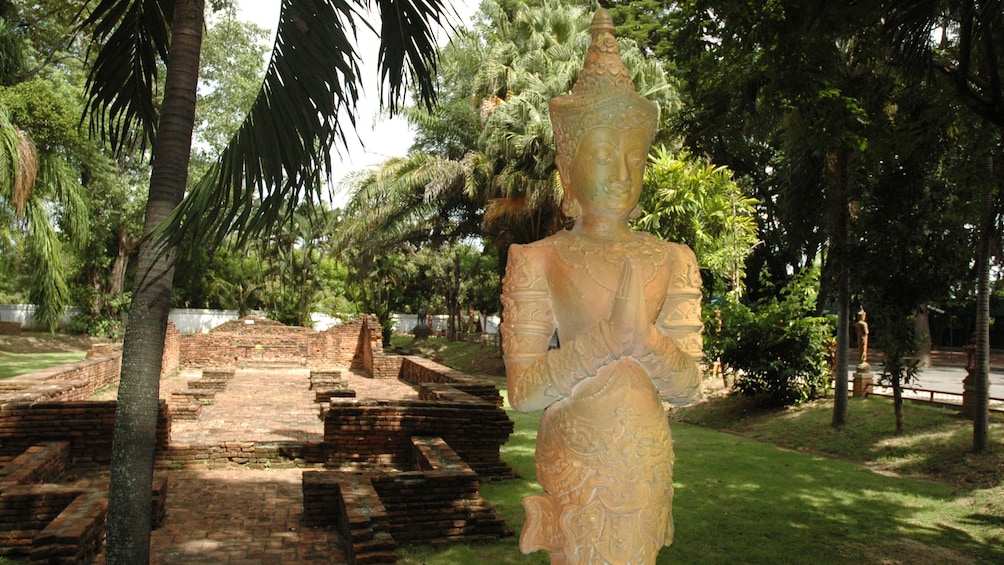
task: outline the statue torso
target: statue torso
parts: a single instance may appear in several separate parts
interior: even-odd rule
[[[646,305],[649,321],[654,322],[662,306],[670,283],[674,245],[642,232],[634,232],[630,240],[614,242],[596,242],[564,231],[526,247],[545,276],[560,339],[567,340],[590,328],[598,321],[608,317],[625,261],[631,259],[642,272]]]

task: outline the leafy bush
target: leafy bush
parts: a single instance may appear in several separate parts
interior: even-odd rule
[[[82,305],[81,312],[74,316],[69,328],[70,333],[85,333],[93,337],[106,338],[120,338],[124,333],[124,320],[131,301],[131,293],[124,293],[119,296],[109,294],[97,295],[85,286],[83,291],[77,291],[76,303]]]
[[[798,404],[818,396],[826,389],[829,377],[828,345],[832,331],[830,320],[813,314],[814,295],[813,276],[811,273],[793,281],[782,293],[781,299],[773,298],[761,303],[753,310],[730,298],[718,307],[721,312],[721,333],[707,331],[707,353],[720,357],[724,370],[734,375],[733,389],[746,396],[757,397],[769,405],[778,406]],[[710,320],[717,325],[713,311]]]

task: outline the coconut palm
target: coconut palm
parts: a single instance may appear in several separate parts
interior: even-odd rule
[[[87,81],[92,130],[119,150],[149,144],[152,148],[152,169],[148,202],[133,297],[125,338],[113,447],[106,553],[108,563],[144,563],[149,561],[151,489],[156,433],[160,369],[172,280],[171,247],[185,237],[212,244],[223,240],[229,231],[236,231],[245,239],[270,227],[284,210],[293,211],[301,198],[314,194],[317,171],[330,171],[330,149],[343,143],[354,127],[354,113],[362,81],[355,40],[358,28],[365,26],[361,10],[372,6],[379,13],[381,97],[392,113],[398,109],[407,85],[415,82],[421,101],[432,104],[436,46],[432,25],[441,22],[446,12],[441,0],[283,0],[272,58],[261,91],[244,122],[214,166],[182,203],[186,188],[205,9],[205,0],[100,0],[84,22],[95,36],[95,54]],[[167,62],[162,101],[157,105],[158,60]],[[174,218],[174,228],[164,237],[150,237],[167,218]]]

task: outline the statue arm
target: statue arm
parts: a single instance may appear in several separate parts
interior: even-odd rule
[[[541,410],[556,400],[569,395],[575,384],[595,374],[599,368],[615,360],[609,325],[605,320],[567,342],[563,342],[561,348],[549,350],[549,344],[556,326],[548,289],[541,265],[535,263],[523,247],[514,244],[510,249],[502,296],[504,322],[501,329],[509,400],[514,409],[521,411]]]
[[[646,353],[636,359],[648,372],[661,397],[673,404],[687,404],[700,399],[702,375],[698,362],[703,355],[701,308],[701,281],[695,255],[687,246],[675,246],[678,260],[672,263],[673,272],[667,294],[654,328],[649,334],[645,348]]]

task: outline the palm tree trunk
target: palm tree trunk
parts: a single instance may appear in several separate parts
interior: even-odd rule
[[[831,217],[830,248],[831,269],[836,285],[838,315],[837,322],[835,373],[834,411],[831,426],[840,427],[846,423],[848,410],[848,350],[850,305],[848,268],[846,254],[846,249],[849,218],[847,191],[847,169],[849,157],[847,149],[840,149],[830,154],[828,161],[828,166],[832,184],[830,213]]]
[[[108,564],[131,565],[150,562],[151,494],[158,414],[160,373],[173,276],[172,254],[148,236],[140,247],[134,294],[125,336],[112,453],[106,555]],[[181,201],[185,191],[193,126],[204,16],[204,0],[176,0],[162,112],[153,151],[151,181],[143,233],[149,235]]]
[[[988,187],[981,198],[981,225],[977,256],[977,302],[975,326],[975,360],[973,374],[974,393],[973,412],[973,451],[977,453],[989,452],[989,359],[990,291],[990,273],[991,243],[993,236],[995,216],[993,190]],[[991,175],[993,167],[991,163]]]

